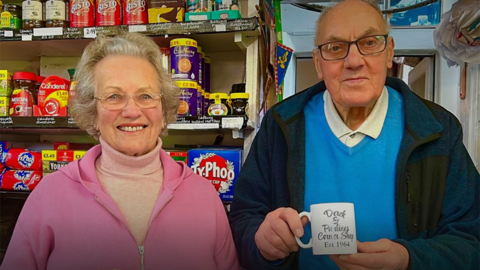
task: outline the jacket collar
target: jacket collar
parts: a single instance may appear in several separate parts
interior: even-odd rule
[[[444,129],[432,112],[431,107],[438,106],[429,101],[424,100],[415,95],[403,81],[397,78],[387,76],[385,85],[390,87],[400,92],[404,100],[404,110],[406,127],[410,128],[413,137],[418,140],[423,139],[435,133],[439,133]],[[300,93],[286,99],[280,103],[271,108],[278,115],[277,120],[281,119],[280,125],[286,125],[299,117],[303,116],[303,109],[313,96],[326,90],[326,86],[323,80],[315,85]]]

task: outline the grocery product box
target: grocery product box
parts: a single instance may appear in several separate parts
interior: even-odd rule
[[[13,90],[12,88],[11,81],[11,72],[10,72],[7,70],[0,70],[0,97],[10,97],[11,94]]]
[[[86,151],[80,150],[42,150],[42,160],[45,161],[70,161],[70,162],[81,158],[85,155]]]
[[[177,22],[185,20],[185,2],[182,0],[148,0],[148,17],[149,23]]]
[[[7,97],[0,96],[0,116],[9,116],[9,107],[10,99],[11,98]]]
[[[42,150],[42,164],[43,162],[42,170],[44,176],[48,174],[56,171],[62,167],[66,166],[73,161],[81,158],[85,155],[86,151],[80,150]]]
[[[210,20],[211,18],[211,12],[187,12],[185,15],[186,21],[197,21]]]
[[[176,161],[182,161],[186,163],[187,163],[188,151],[188,150],[169,149],[168,149],[165,149],[166,152]]]
[[[243,151],[240,149],[193,149],[188,151],[188,165],[195,173],[209,180],[213,184],[219,195],[222,201],[227,202],[233,201],[234,188],[235,182],[239,174],[242,163],[242,157]]]
[[[148,11],[148,19],[149,23],[154,23],[175,22],[179,22],[184,21],[185,15],[185,8],[181,7],[163,7],[159,8],[149,8]]]
[[[233,19],[237,19],[241,18],[241,14],[240,14],[239,10],[223,10],[219,11],[212,11],[211,14],[211,19],[214,20],[220,20]]]

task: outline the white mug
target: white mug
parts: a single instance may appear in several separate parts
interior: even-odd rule
[[[354,207],[353,203],[323,203],[319,204],[315,204],[310,206],[310,212],[303,212],[299,214],[300,218],[304,216],[308,217],[311,224],[311,233],[312,237],[308,244],[304,244],[299,238],[295,237],[299,246],[303,248],[313,248],[313,255],[319,255],[342,254],[350,254],[357,253],[356,238],[356,233]]]

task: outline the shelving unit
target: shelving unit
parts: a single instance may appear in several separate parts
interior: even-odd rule
[[[135,26],[119,26],[111,27],[38,29],[25,31],[0,30],[0,68],[12,71],[31,70],[38,71],[46,68],[45,63],[63,59],[73,62],[82,54],[85,47],[98,35],[117,35],[123,31],[138,32],[148,35],[161,47],[167,47],[173,38],[186,37],[195,39],[212,61],[211,68],[211,80],[212,92],[228,92],[233,84],[246,83],[246,92],[250,94],[248,114],[251,117],[242,116],[182,117],[169,126],[169,135],[163,139],[163,148],[171,148],[178,144],[182,145],[209,144],[217,143],[244,147],[245,158],[255,135],[256,128],[260,121],[258,114],[260,103],[259,41],[260,29],[255,7],[259,0],[253,1],[244,1],[246,8],[241,14],[249,17],[244,19],[154,24]],[[79,143],[92,143],[97,142],[84,131],[79,129],[71,117],[0,117],[0,141],[40,143],[57,141]],[[1,210],[0,221],[10,224],[16,219],[29,192],[19,191],[0,191]],[[0,247],[0,263],[2,259],[5,247],[3,243]],[[9,242],[2,235],[2,243]]]
[[[20,63],[32,67],[40,67],[42,59],[56,57],[79,57],[88,43],[97,35],[115,35],[124,31],[139,32],[149,36],[161,47],[168,47],[171,39],[181,37],[187,37],[195,39],[201,45],[204,52],[212,57],[212,92],[228,92],[230,85],[246,80],[246,92],[250,94],[249,115],[254,116],[249,119],[245,117],[213,117],[179,118],[178,122],[169,126],[170,134],[178,135],[195,136],[195,131],[202,130],[215,130],[220,129],[220,133],[225,134],[231,133],[232,138],[244,139],[243,143],[234,142],[236,145],[243,146],[247,153],[254,136],[255,124],[258,120],[256,115],[258,110],[259,87],[258,50],[259,22],[257,16],[243,19],[151,24],[147,25],[79,28],[45,28],[30,30],[0,30],[0,49],[2,56],[0,63],[0,69],[9,69],[13,65],[15,69]],[[37,134],[42,136],[38,139],[42,141],[54,140],[59,137],[68,141],[72,136],[85,135],[86,133],[77,129],[72,118],[64,117],[0,117],[0,139],[8,134],[15,134],[20,135]],[[199,136],[208,134],[204,132]]]

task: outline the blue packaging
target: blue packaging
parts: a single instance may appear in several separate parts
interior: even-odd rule
[[[242,165],[242,158],[243,150],[238,148],[225,150],[226,149],[211,148],[213,149],[193,149],[188,151],[188,165],[195,173],[209,180],[214,186],[223,202],[233,202],[234,186]]]

